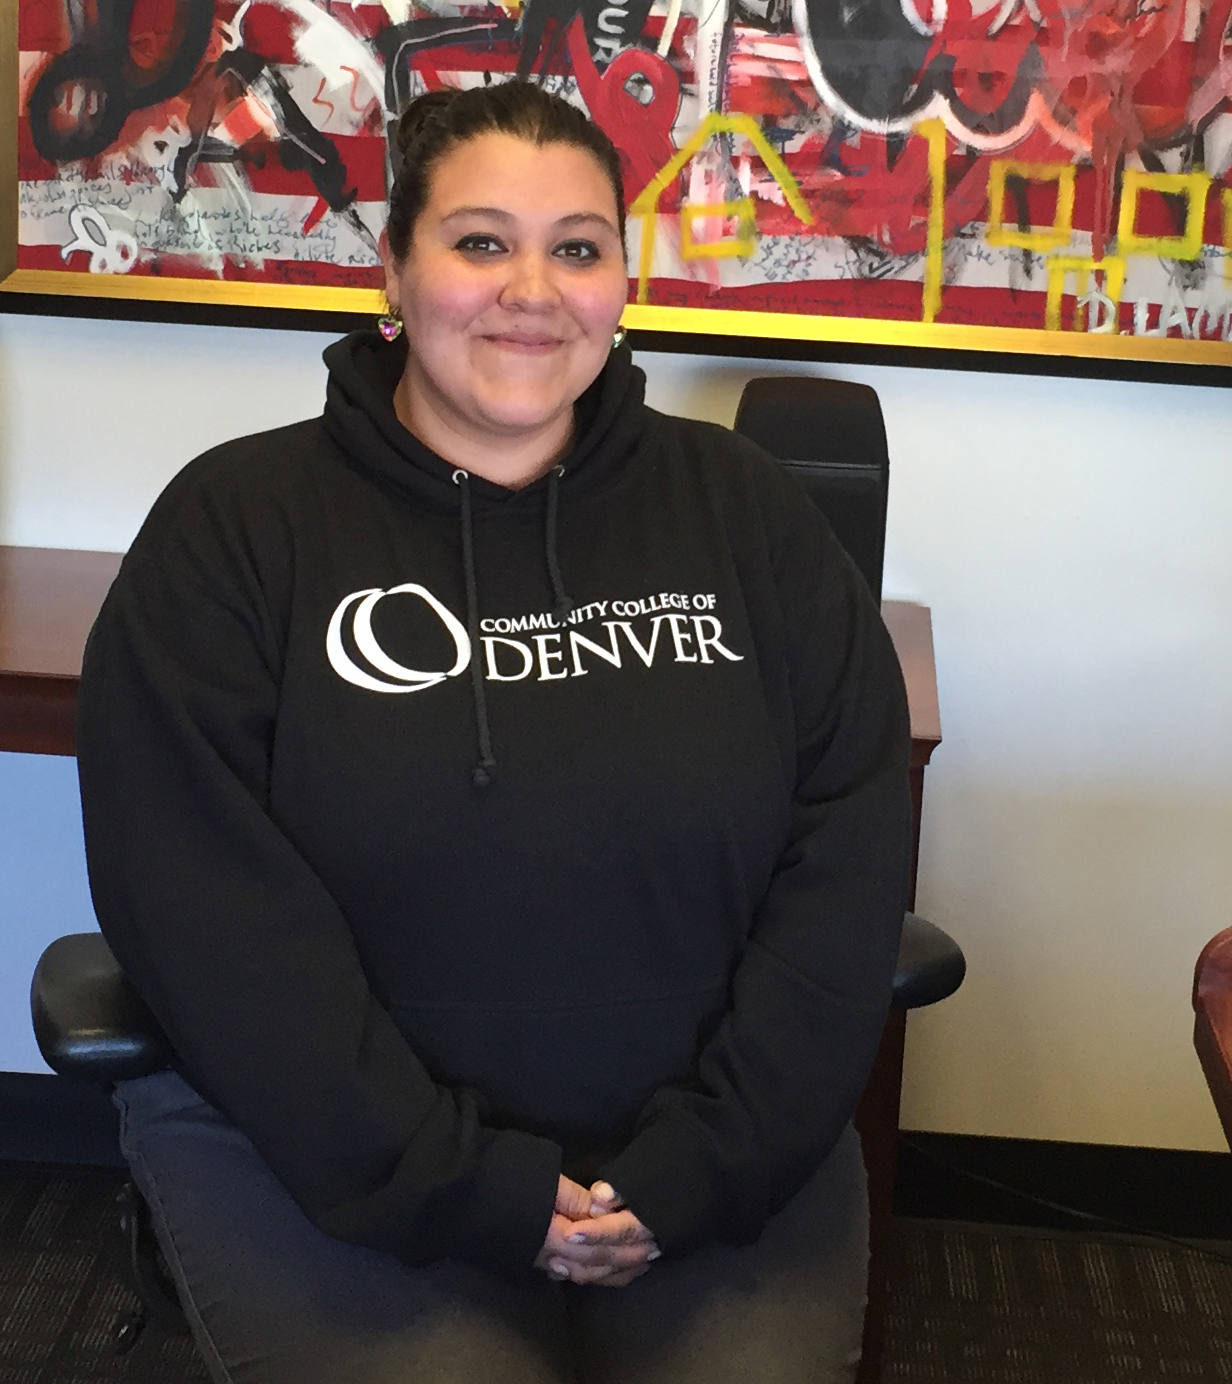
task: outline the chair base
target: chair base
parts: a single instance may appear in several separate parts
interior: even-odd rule
[[[885,1319],[888,1302],[889,1245],[897,1159],[901,1087],[907,1010],[891,1009],[868,1082],[853,1120],[861,1139],[868,1183],[870,1255],[862,1357],[855,1384],[880,1384],[884,1351]]]
[[[120,1228],[126,1248],[125,1260],[131,1287],[139,1301],[139,1308],[122,1316],[117,1323],[115,1339],[116,1354],[126,1354],[136,1345],[147,1325],[153,1322],[170,1334],[188,1334],[188,1325],[154,1231],[149,1207],[135,1185],[127,1181],[117,1195]]]

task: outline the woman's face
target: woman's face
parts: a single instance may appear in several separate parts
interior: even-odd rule
[[[530,442],[541,432],[547,444],[570,428],[572,404],[603,369],[626,300],[627,286],[614,191],[598,161],[586,150],[558,143],[539,146],[505,134],[489,132],[450,151],[433,169],[428,200],[415,224],[405,261],[397,265],[381,237],[388,301],[402,313],[410,352],[403,384],[415,432],[436,434],[442,424],[448,433],[473,440]]]

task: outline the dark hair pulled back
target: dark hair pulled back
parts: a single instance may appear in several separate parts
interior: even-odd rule
[[[393,257],[400,262],[405,259],[416,221],[428,200],[433,169],[444,156],[463,143],[486,133],[504,133],[538,145],[565,144],[590,152],[600,164],[614,191],[622,245],[625,237],[625,212],[619,156],[607,135],[578,108],[534,83],[518,79],[475,88],[434,91],[420,96],[408,105],[397,123],[393,184],[389,199],[387,233]]]

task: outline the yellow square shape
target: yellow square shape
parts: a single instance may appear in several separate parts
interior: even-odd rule
[[[684,259],[705,258],[748,257],[754,253],[756,245],[755,204],[750,196],[732,202],[683,204],[680,215],[681,255]],[[713,242],[696,242],[691,231],[695,221],[716,216],[738,218],[736,237]]]
[[[1117,236],[1118,255],[1139,254],[1186,260],[1199,259],[1202,255],[1206,201],[1212,180],[1206,172],[1172,174],[1126,169],[1123,176]],[[1178,236],[1141,236],[1135,231],[1138,197],[1142,191],[1184,195],[1187,200],[1184,232]]]
[[[1046,261],[1048,270],[1045,328],[1054,332],[1061,329],[1061,311],[1066,277],[1070,272],[1078,274],[1076,297],[1081,298],[1086,292],[1090,274],[1097,271],[1104,275],[1104,294],[1119,309],[1125,278],[1125,261],[1118,257],[1109,257],[1099,260],[1081,257],[1053,256]]]
[[[989,216],[986,238],[987,243],[1036,250],[1044,250],[1068,245],[1072,234],[1076,171],[1073,164],[1028,163],[996,158],[991,162],[988,182]],[[1025,231],[1014,225],[1005,224],[1005,204],[1006,180],[1010,175],[1036,182],[1057,182],[1057,204],[1055,222],[1049,227],[1034,227]]]

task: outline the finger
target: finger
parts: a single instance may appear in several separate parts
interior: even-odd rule
[[[553,1215],[544,1244],[544,1256],[566,1252],[573,1244],[582,1243],[576,1237],[584,1234],[591,1223],[589,1219],[573,1220],[558,1213]]]
[[[624,1207],[623,1200],[611,1185],[604,1181],[596,1181],[589,1190],[589,1195],[591,1199],[590,1214],[594,1216],[599,1216]]]
[[[577,1228],[578,1223],[554,1214],[542,1247],[534,1262],[534,1266],[548,1273],[550,1261],[573,1248],[568,1243],[568,1235]]]
[[[549,1257],[554,1262],[562,1262],[572,1269],[608,1268],[622,1270],[634,1267],[660,1257],[660,1250],[652,1243],[625,1246],[608,1244],[595,1246],[570,1244],[560,1251],[553,1251]]]
[[[590,1215],[592,1202],[591,1193],[580,1184],[563,1175],[559,1178],[554,1210],[559,1214],[573,1220],[582,1220]]]
[[[579,1225],[569,1237],[573,1242],[594,1244],[603,1242],[622,1243],[639,1243],[653,1240],[653,1233],[628,1210],[592,1218]]]
[[[658,1257],[659,1250],[650,1231],[629,1213],[625,1212],[597,1220],[571,1221],[559,1215],[553,1216],[541,1255],[544,1262],[553,1257],[585,1266],[616,1262],[618,1252],[633,1252],[638,1260]]]

